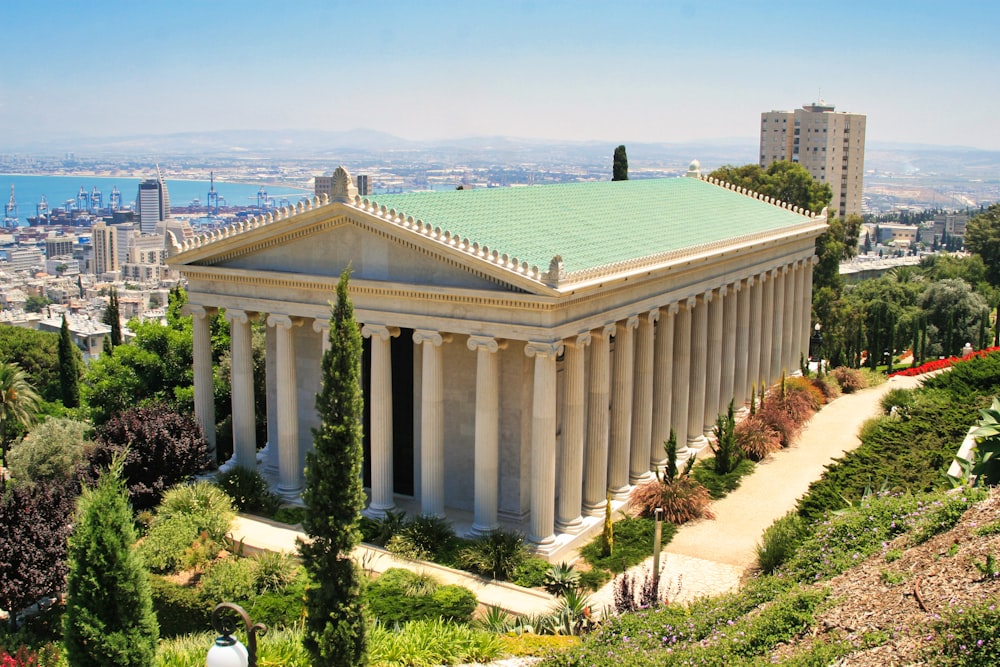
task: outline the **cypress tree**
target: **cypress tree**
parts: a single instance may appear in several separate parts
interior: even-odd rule
[[[68,408],[76,408],[80,405],[79,370],[76,350],[71,338],[66,318],[63,314],[58,347],[59,373],[62,404]]]
[[[323,356],[321,389],[315,400],[321,426],[313,430],[314,449],[306,455],[306,486],[303,497],[307,510],[303,526],[311,541],[298,544],[303,563],[311,578],[306,594],[307,617],[304,644],[315,665],[353,667],[367,663],[366,639],[360,594],[361,571],[349,556],[360,540],[359,526],[364,500],[361,476],[363,401],[360,382],[362,345],[360,332],[348,294],[349,268],[341,274],[329,330],[330,349]]]
[[[136,536],[128,495],[121,477],[124,459],[118,456],[93,489],[85,488],[79,501],[75,526],[68,545],[67,601],[63,624],[63,638],[69,667],[103,667],[109,665],[124,667],[151,667],[154,663],[159,634],[147,572],[133,546]]]
[[[998,302],[996,310],[996,314],[994,324],[994,337],[993,346],[1000,346],[1000,300]]]
[[[628,180],[628,164],[626,152],[626,146],[620,145],[614,150],[613,163],[613,172],[612,181],[619,181]]]
[[[112,349],[122,343],[122,337],[120,319],[119,301],[116,288],[112,288],[110,294],[109,302],[102,318],[102,322],[111,327],[110,338],[110,345]]]

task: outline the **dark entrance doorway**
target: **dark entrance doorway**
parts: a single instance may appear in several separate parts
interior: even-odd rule
[[[399,336],[392,338],[390,343],[392,375],[393,429],[393,489],[396,494],[413,496],[414,492],[414,469],[413,378],[413,329],[402,329]],[[371,447],[370,401],[371,393],[371,340],[367,337],[363,342],[362,389],[365,401],[364,422],[364,485],[371,487],[371,469],[370,465]]]

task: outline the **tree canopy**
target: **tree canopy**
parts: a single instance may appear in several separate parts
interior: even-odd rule
[[[613,163],[613,168],[612,181],[619,181],[628,180],[628,162],[626,152],[626,146],[620,145],[614,150]]]
[[[987,278],[992,285],[1000,287],[1000,203],[989,206],[986,210],[970,219],[967,225],[965,235],[965,244],[968,250],[980,256],[986,267]]]
[[[59,334],[52,332],[45,332],[14,326],[0,326],[0,363],[17,363],[26,373],[30,382],[43,399],[50,402],[60,400],[61,394],[58,349]],[[81,354],[77,351],[78,360]]]
[[[777,161],[765,169],[756,164],[749,164],[741,166],[726,165],[711,172],[710,176],[740,187],[745,187],[761,194],[776,198],[791,205],[800,207],[819,214],[830,203],[832,191],[829,185],[815,180],[805,167],[791,161]]]

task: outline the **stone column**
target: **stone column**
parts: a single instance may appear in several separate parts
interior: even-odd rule
[[[277,411],[277,360],[276,333],[271,329],[265,329],[265,376],[267,439],[265,446],[258,453],[258,459],[263,467],[262,473],[269,479],[277,479],[279,475],[279,435]]]
[[[671,405],[671,424],[677,440],[678,459],[687,458],[688,426],[688,416],[690,400],[691,339],[692,335],[692,312],[697,302],[697,298],[689,298],[678,304],[678,311],[675,321]]]
[[[785,268],[785,288],[783,316],[782,322],[783,326],[783,366],[787,375],[792,375],[799,366],[799,361],[797,349],[797,318],[801,307],[795,297],[797,278],[797,264],[793,263]]]
[[[765,272],[757,276],[751,293],[750,304],[750,322],[748,332],[749,337],[748,348],[748,381],[746,391],[746,402],[750,400],[751,396],[755,396],[759,390],[763,367],[762,362],[765,347],[764,302],[764,296],[766,292],[768,276]]]
[[[727,288],[723,286],[715,291],[708,309],[708,321],[706,363],[705,398],[703,422],[703,432],[707,437],[713,434],[716,419],[720,411],[721,395],[721,373],[723,349],[723,320],[724,306],[727,299]]]
[[[780,378],[783,368],[783,360],[784,342],[783,338],[785,314],[785,286],[787,282],[787,267],[782,267],[775,270],[775,276],[771,327],[772,331],[772,342],[770,356],[770,382],[775,382]]]
[[[794,262],[792,293],[792,301],[793,305],[791,322],[789,322],[789,336],[791,343],[791,347],[788,358],[792,361],[794,368],[799,368],[801,363],[806,362],[802,344],[802,329],[801,325],[803,308],[804,270],[803,261]]]
[[[587,419],[586,448],[583,501],[584,513],[588,516],[603,516],[605,510],[608,474],[609,416],[610,392],[610,351],[609,338],[615,330],[615,324],[609,324],[592,333]]]
[[[631,438],[631,418],[633,406],[634,340],[634,331],[638,324],[639,317],[633,316],[616,323],[612,406],[610,426],[610,447],[608,463],[608,490],[614,498],[620,500],[628,496],[629,486],[628,472],[629,466]]]
[[[758,387],[758,399],[760,384],[769,385],[772,379],[771,372],[771,354],[773,342],[774,295],[777,271],[773,270],[765,273],[765,278],[762,278],[763,296],[761,319],[762,336],[760,343],[759,377],[757,381]]]
[[[634,485],[653,479],[650,466],[653,399],[654,365],[654,325],[660,317],[660,309],[654,309],[639,317],[635,357],[629,474],[629,483]]]
[[[208,455],[213,466],[217,465],[213,369],[210,325],[211,319],[215,314],[215,309],[187,303],[183,308],[183,312],[192,316],[193,338],[194,386],[195,416],[208,444]]]
[[[736,405],[734,395],[736,356],[738,308],[738,301],[741,296],[741,282],[738,281],[730,285],[724,305],[721,383],[719,398],[719,413],[726,413],[730,402],[733,401],[734,411],[743,405]]]
[[[584,349],[591,341],[591,334],[586,332],[564,342],[565,352],[564,362],[565,376],[564,380],[562,428],[562,453],[558,476],[560,484],[555,527],[562,533],[575,533],[582,525],[581,511],[582,505],[585,407],[584,402]]]
[[[529,539],[544,554],[555,543],[554,530],[556,439],[556,358],[562,350],[562,344],[558,342],[529,342],[525,347],[525,353],[535,359],[534,368],[531,449],[530,518]]]
[[[414,342],[422,345],[421,402],[421,513],[425,515],[444,516],[444,402],[442,344],[450,341],[450,336],[434,331],[418,330],[413,333]]]
[[[330,350],[329,331],[329,320],[315,319],[313,322],[313,327],[314,331],[320,334],[321,340],[321,358],[326,352]]]
[[[662,467],[666,461],[664,445],[669,438],[672,412],[672,390],[674,361],[675,317],[678,310],[677,304],[673,304],[662,309],[655,336],[655,347],[652,424],[650,462],[650,470]]]
[[[267,319],[267,325],[275,327],[276,337],[276,396],[277,404],[279,476],[278,494],[289,500],[297,499],[303,488],[300,450],[299,443],[296,358],[294,334],[294,328],[302,324],[302,319],[280,314],[270,314]]]
[[[815,265],[818,261],[818,257],[814,256],[805,261],[803,274],[804,272],[803,314],[801,323],[802,331],[801,335],[802,337],[801,348],[807,351],[811,334],[813,329],[812,314],[813,284],[813,270]]]
[[[691,360],[689,381],[690,393],[687,426],[687,446],[696,452],[700,451],[707,443],[704,433],[704,419],[706,399],[706,388],[708,337],[708,311],[711,305],[712,293],[707,292],[698,298],[698,303],[692,315],[692,322],[690,348]]]
[[[226,309],[225,316],[230,323],[231,353],[231,388],[233,412],[233,464],[252,470],[256,468],[256,441],[254,395],[253,361],[251,335],[251,323],[257,315],[243,310]]]
[[[499,475],[499,367],[498,352],[503,345],[493,337],[470,336],[467,340],[467,347],[477,353],[474,477],[474,520],[471,530],[473,536],[483,535],[498,527]]]
[[[362,328],[362,336],[371,339],[370,406],[370,441],[371,495],[366,514],[374,519],[384,517],[386,512],[394,509],[393,466],[393,418],[391,340],[400,334],[399,328],[365,323]]]
[[[755,278],[749,277],[738,294],[735,362],[735,372],[733,392],[734,409],[742,410],[747,400],[748,395],[750,360],[750,350],[749,341],[751,333],[751,295],[754,289]]]

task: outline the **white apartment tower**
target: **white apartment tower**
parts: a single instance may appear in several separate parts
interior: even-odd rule
[[[170,206],[168,190],[159,168],[157,165],[157,178],[140,181],[136,202],[136,210],[140,232],[144,234],[153,234],[157,223],[170,217]]]
[[[108,225],[104,220],[93,224],[91,228],[91,234],[94,253],[93,273],[100,275],[111,272],[116,272],[120,269],[118,229],[112,225]]]
[[[777,161],[787,160],[799,163],[816,179],[830,185],[832,191],[831,210],[842,218],[848,215],[861,215],[863,186],[866,116],[862,114],[836,112],[834,105],[821,100],[792,111],[770,111],[761,114],[760,165],[765,168]]]

